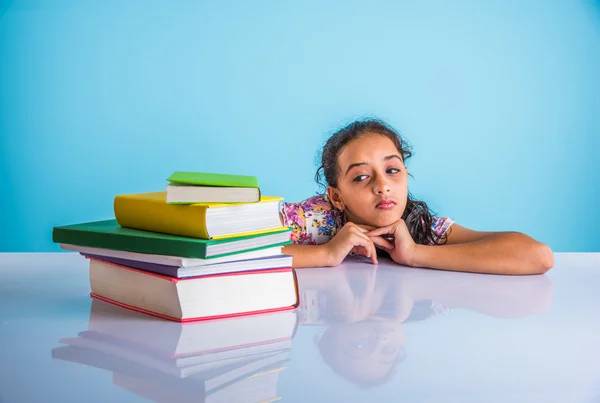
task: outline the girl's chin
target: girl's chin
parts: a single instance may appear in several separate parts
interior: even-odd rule
[[[367,225],[377,228],[387,227],[387,226],[391,225],[397,221],[398,220],[371,220]]]
[[[387,211],[383,212],[379,211],[378,213],[373,216],[369,217],[365,217],[364,219],[350,220],[354,222],[378,228],[389,226],[397,221],[401,218],[397,212]]]
[[[378,227],[386,227],[391,225],[395,223],[398,220],[392,220],[394,221],[383,222],[382,224],[378,225]]]
[[[396,214],[390,212],[386,214],[380,214],[372,221],[375,223],[374,226],[379,227],[383,227],[388,226],[394,223],[400,219],[401,217]]]

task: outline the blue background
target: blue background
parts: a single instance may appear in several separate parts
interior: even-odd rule
[[[112,218],[112,200],[116,194],[164,189],[166,177],[177,169],[258,175],[264,194],[282,195],[289,201],[303,200],[318,190],[313,180],[316,153],[330,132],[357,117],[379,116],[401,130],[414,147],[415,155],[410,162],[412,193],[428,202],[438,214],[451,216],[462,225],[483,230],[520,230],[549,245],[556,251],[600,251],[598,134],[600,130],[600,8],[598,3],[565,1],[481,2],[302,1],[223,1],[217,2],[17,0],[0,2],[0,251],[55,251],[50,230],[56,225]]]

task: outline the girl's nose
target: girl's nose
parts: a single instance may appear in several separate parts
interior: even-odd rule
[[[376,194],[384,194],[390,192],[391,188],[388,182],[385,178],[380,176],[375,180],[374,185],[374,189]]]

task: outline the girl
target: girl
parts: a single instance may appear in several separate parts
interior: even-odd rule
[[[348,254],[360,254],[370,259],[373,264],[378,264],[377,250],[382,251],[400,265],[448,270],[496,274],[542,274],[554,265],[553,253],[550,248],[524,234],[516,232],[480,232],[458,225],[449,218],[435,217],[424,202],[415,200],[408,191],[408,171],[405,164],[412,154],[407,144],[392,127],[378,120],[363,120],[353,122],[332,135],[326,143],[321,154],[321,165],[315,177],[316,181],[326,187],[326,194],[317,195],[299,203],[281,203],[282,224],[293,228],[291,239],[294,243],[284,247],[283,253],[293,256],[293,267],[338,266]],[[321,182],[324,176],[326,184]]]

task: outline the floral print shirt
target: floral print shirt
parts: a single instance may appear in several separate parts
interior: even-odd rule
[[[281,203],[280,211],[283,218],[283,225],[292,228],[291,237],[291,241],[296,244],[309,244],[313,245],[326,243],[346,224],[347,219],[344,213],[333,206],[329,200],[326,194],[320,194],[297,203]],[[447,217],[442,218],[434,216],[432,224],[437,244],[455,221]]]

